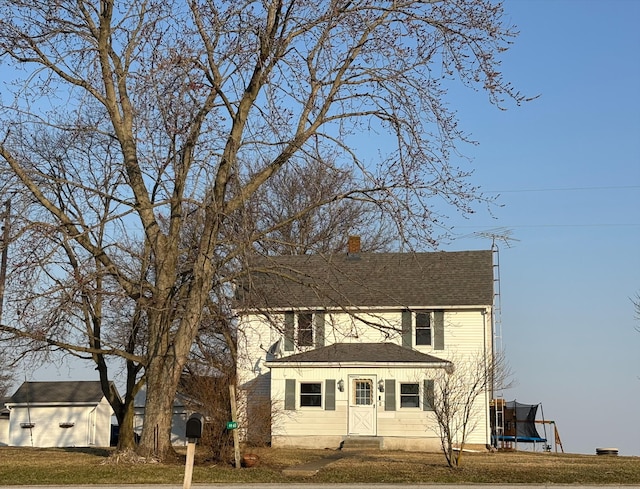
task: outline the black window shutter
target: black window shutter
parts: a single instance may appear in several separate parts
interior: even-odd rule
[[[284,327],[284,351],[294,351],[294,341],[295,321],[294,312],[285,312],[285,316],[284,318],[285,322]]]
[[[401,324],[402,330],[402,346],[410,348],[412,347],[412,315],[411,311],[406,310],[402,312]]]
[[[423,411],[433,411],[434,409],[433,405],[434,399],[434,381],[430,379],[424,379],[423,406]]]
[[[395,383],[395,379],[385,379],[385,411],[395,411],[396,409]]]
[[[335,411],[335,403],[336,383],[335,379],[325,379],[325,410]]]
[[[315,313],[315,343],[316,347],[321,347],[325,345],[325,313],[321,311]]]
[[[434,311],[434,323],[433,327],[434,337],[434,350],[444,350],[444,311],[439,311]]]
[[[296,404],[296,379],[285,379],[285,397],[284,410],[295,410]]]

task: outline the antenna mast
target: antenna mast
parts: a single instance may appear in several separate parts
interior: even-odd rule
[[[491,250],[493,254],[493,290],[492,325],[493,334],[492,351],[493,369],[504,367],[504,354],[502,338],[501,300],[500,279],[500,269],[498,240],[502,241],[510,248],[510,241],[519,241],[511,236],[512,230],[505,228],[496,228],[470,234],[464,237],[491,238]],[[493,422],[492,443],[497,448],[502,448],[504,433],[504,408],[505,404],[504,397],[503,375],[494,371],[492,382],[492,401],[494,417]]]

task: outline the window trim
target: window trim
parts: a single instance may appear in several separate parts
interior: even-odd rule
[[[433,347],[434,339],[434,325],[433,323],[434,319],[433,315],[433,311],[429,310],[422,311],[416,311],[413,318],[413,334],[415,346],[424,347]],[[420,329],[418,326],[418,317],[422,315],[428,317],[428,327],[421,326]],[[419,333],[418,335],[419,330],[426,336],[426,332],[428,332],[428,343],[419,343],[418,341]]]
[[[419,382],[399,382],[399,409],[412,409],[419,410],[422,408],[421,403],[422,396],[420,384]],[[414,393],[403,393],[402,391],[404,386],[415,386],[418,390]],[[404,405],[403,398],[409,398],[417,400],[417,405]]]
[[[357,377],[352,379],[352,395],[351,406],[370,406],[375,404],[375,388],[373,380],[374,379]],[[367,386],[367,388],[358,388],[359,383]],[[364,397],[365,392],[368,396]],[[364,403],[359,402],[367,400]]]
[[[311,347],[315,346],[316,340],[315,322],[315,318],[316,314],[313,312],[297,312],[296,315],[296,337],[297,343],[299,347]],[[301,317],[308,318],[308,326],[303,329],[301,327]],[[301,339],[303,336],[300,332],[304,332],[304,339],[308,340],[303,343]]]
[[[284,312],[283,336],[284,340],[284,352],[306,351],[311,348],[317,348],[325,345],[325,318],[326,312],[323,310],[292,310]],[[302,323],[305,327],[302,331],[300,330],[301,318],[304,318]],[[301,345],[300,339],[303,340]]]
[[[324,409],[325,394],[322,381],[318,380],[319,381],[299,381],[298,384],[299,388],[299,392],[298,396],[297,403],[300,409]],[[303,392],[303,385],[315,385],[319,386],[319,392],[317,393],[312,392],[308,393]],[[308,405],[302,403],[303,397],[308,399],[313,397],[319,397],[319,404],[315,405]]]

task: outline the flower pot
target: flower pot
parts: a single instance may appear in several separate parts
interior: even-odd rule
[[[257,465],[259,461],[259,459],[258,455],[250,453],[243,455],[241,461],[242,466],[248,468],[253,467]]]

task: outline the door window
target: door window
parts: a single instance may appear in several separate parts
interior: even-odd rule
[[[354,379],[354,395],[355,405],[373,405],[373,381],[370,379]]]

